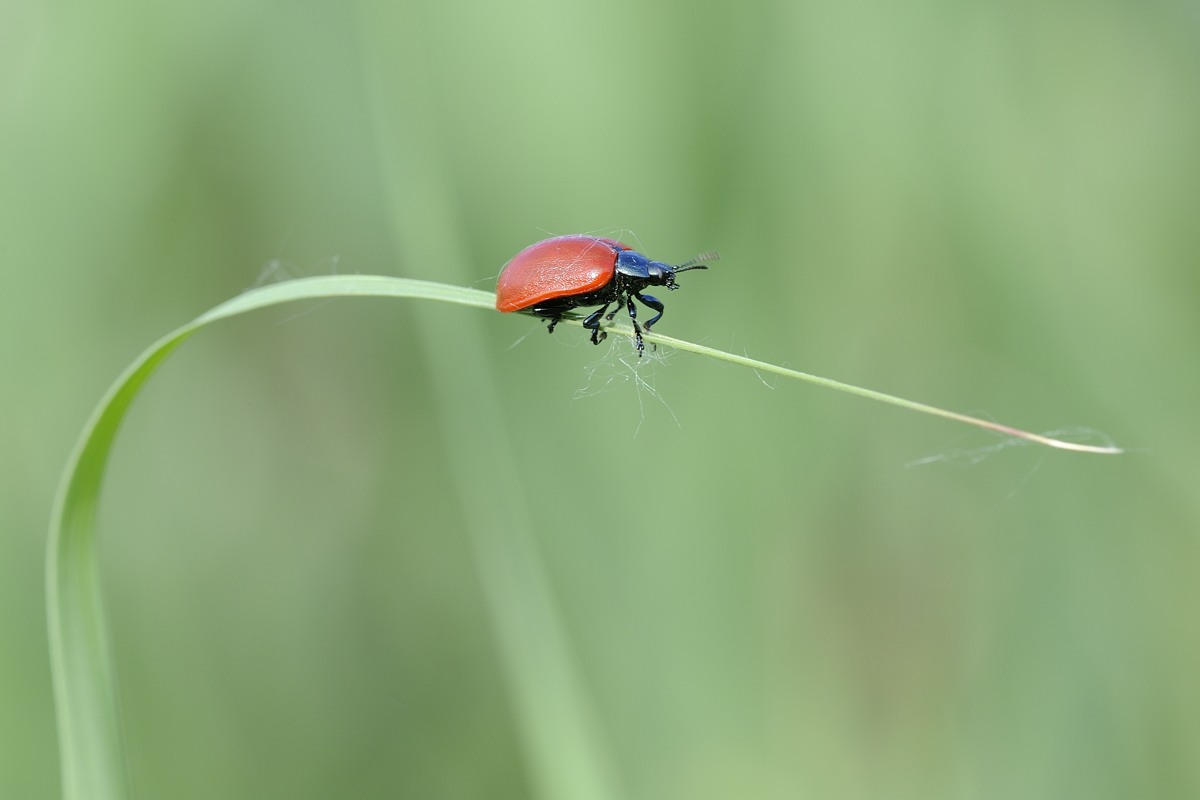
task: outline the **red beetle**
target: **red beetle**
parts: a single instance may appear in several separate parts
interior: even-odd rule
[[[601,319],[611,320],[624,305],[633,324],[639,357],[644,349],[642,330],[648,331],[663,316],[664,306],[657,298],[641,292],[647,286],[664,286],[669,290],[676,289],[675,275],[683,271],[708,268],[705,263],[718,259],[717,253],[707,253],[678,266],[652,261],[619,240],[583,235],[567,235],[541,241],[524,249],[508,262],[498,279],[496,306],[500,312],[526,311],[549,320],[548,331],[552,332],[565,313],[580,306],[603,306],[584,319],[583,326],[592,331],[591,340],[596,345],[607,336],[600,328]],[[639,327],[634,299],[658,313]],[[618,308],[606,314],[614,302]]]

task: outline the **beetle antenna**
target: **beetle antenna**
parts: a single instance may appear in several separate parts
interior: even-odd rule
[[[676,272],[685,271],[691,269],[706,269],[705,264],[719,260],[721,255],[716,251],[707,251],[674,268]]]

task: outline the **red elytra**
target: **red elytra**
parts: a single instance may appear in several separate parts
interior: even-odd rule
[[[591,340],[596,345],[608,335],[601,328],[601,319],[610,320],[623,308],[629,313],[639,357],[644,349],[642,330],[649,331],[665,312],[662,302],[642,290],[652,286],[665,286],[669,291],[678,288],[674,278],[678,272],[707,268],[704,262],[718,259],[717,253],[707,253],[678,266],[651,260],[618,240],[582,235],[567,235],[544,240],[522,250],[505,267],[498,278],[496,306],[500,312],[526,311],[549,320],[548,331],[552,332],[566,313],[580,306],[603,306],[582,320],[583,327],[592,331]],[[657,313],[643,325],[638,324],[635,299]],[[617,310],[607,313],[615,302]]]
[[[613,280],[619,251],[633,250],[630,246],[613,239],[580,235],[565,235],[541,241],[525,248],[508,262],[498,279],[496,307],[500,312],[513,312],[534,307],[551,300],[599,291]]]

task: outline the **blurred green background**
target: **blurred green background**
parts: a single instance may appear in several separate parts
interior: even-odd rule
[[[1200,17],[1193,3],[687,2],[502,3],[9,3],[0,4],[0,403],[0,798],[55,797],[59,785],[42,600],[44,533],[57,478],[85,418],[111,380],[153,339],[261,281],[339,272],[396,274],[487,288],[511,254],[550,233],[618,233],[668,262],[719,248],[724,260],[670,295],[662,332],[1039,431],[1090,426],[1132,450],[1116,459],[1003,447],[976,461],[956,453],[999,443],[984,433],[680,353],[637,361],[621,336],[593,349],[573,326],[547,337],[534,320],[429,304],[347,300],[265,312],[222,325],[191,340],[150,383],[119,438],[101,511],[104,568],[134,785],[140,797],[552,797],[555,767],[607,798],[1108,798],[1200,796],[1200,425]],[[511,592],[532,588],[571,660],[526,648]],[[566,668],[587,736],[539,734],[529,708],[559,708],[553,677]]]

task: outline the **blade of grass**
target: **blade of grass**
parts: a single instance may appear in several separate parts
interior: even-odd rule
[[[59,736],[63,796],[69,800],[121,800],[128,795],[115,685],[97,561],[96,513],[104,470],[119,426],[140,388],[172,351],[193,334],[211,323],[261,308],[304,300],[354,296],[423,298],[494,309],[494,295],[488,292],[414,280],[374,276],[326,276],[280,283],[249,291],[211,310],[154,343],[124,371],[106,393],[88,421],[66,467],[55,502],[49,533],[46,579],[50,652]]]
[[[892,395],[741,356],[659,334],[644,334],[644,340],[746,366],[756,370],[816,384],[823,387],[918,412],[948,419],[1053,448],[1090,454],[1114,455],[1123,453],[1123,449],[1110,445],[1092,445],[1068,441],[1020,429]],[[633,331],[621,327],[610,329],[632,338]]]
[[[46,569],[49,641],[59,734],[63,795],[68,800],[123,800],[128,794],[115,684],[97,560],[96,513],[105,467],[121,422],[139,391],[160,364],[186,339],[209,324],[255,310],[296,301],[358,296],[438,300],[489,309],[495,308],[493,293],[425,281],[379,276],[324,276],[285,282],[251,290],[205,313],[151,345],[114,382],[91,415],[64,470],[50,524]],[[646,334],[646,340],[914,410],[973,425],[1056,448],[1093,453],[1120,453],[1119,448],[1085,445],[1059,440],[724,352],[658,334]],[[632,337],[632,331],[616,325],[609,330]]]

